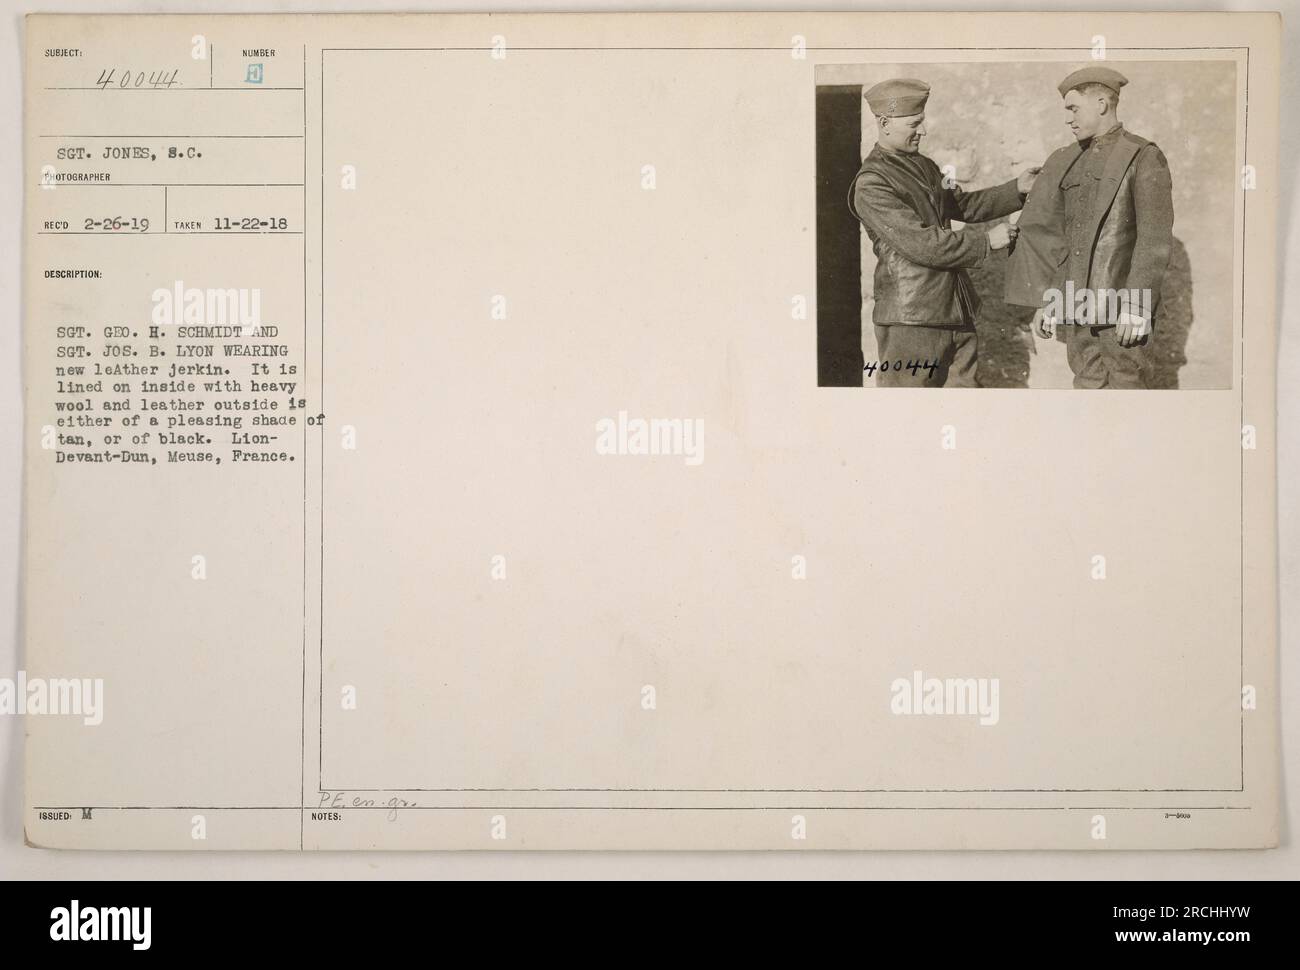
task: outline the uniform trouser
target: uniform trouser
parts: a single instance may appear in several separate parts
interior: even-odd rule
[[[1117,340],[1117,328],[1113,326],[1097,327],[1066,325],[1067,358],[1074,375],[1074,387],[1081,389],[1113,388],[1118,389],[1144,389],[1148,386],[1142,364],[1142,347],[1147,338],[1132,347],[1122,347]]]
[[[974,326],[931,326],[907,324],[874,325],[878,349],[877,387],[979,387],[976,375],[978,362],[976,330]]]

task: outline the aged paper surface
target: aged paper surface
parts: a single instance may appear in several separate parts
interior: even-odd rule
[[[1270,15],[31,16],[27,22],[27,642],[9,704],[26,705],[28,840],[72,848],[1262,848],[1277,843],[1273,283],[1277,169],[1278,19]],[[1155,327],[1129,355],[1115,349],[1116,330],[1064,323],[1045,337],[1032,310],[1007,301],[1006,273],[1041,247],[1056,246],[1024,198],[1057,204],[1062,265],[1079,213],[1092,212],[1093,266],[1160,251]],[[1087,68],[1123,72],[1117,113],[1133,140],[1129,170],[1089,164],[1117,133],[1104,124],[1071,173],[1016,187],[1073,143],[1057,84]],[[921,80],[938,225],[902,175],[855,215],[847,200]],[[971,287],[942,305],[967,316],[914,327],[917,295]],[[941,249],[965,248],[951,263],[905,240],[923,233]],[[1173,226],[1156,233],[1147,214],[1172,199]]]

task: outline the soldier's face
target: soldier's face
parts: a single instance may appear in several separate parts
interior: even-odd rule
[[[1105,99],[1094,95],[1085,95],[1077,89],[1069,91],[1064,99],[1064,106],[1067,118],[1067,124],[1078,141],[1082,141],[1102,133],[1109,123]]]
[[[921,140],[927,134],[924,126],[925,114],[899,117],[892,117],[883,119],[880,130],[880,139],[886,148],[905,153],[919,153]]]

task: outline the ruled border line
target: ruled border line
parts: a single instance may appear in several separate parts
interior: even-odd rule
[[[841,793],[846,794],[943,793],[1245,793],[1244,710],[1240,715],[1240,788],[1217,788],[1071,788],[965,789],[943,788],[905,789],[791,789],[767,788],[705,789],[665,788],[371,788],[323,787],[324,570],[324,449],[322,445],[320,459],[320,571],[318,687],[318,779],[321,792],[392,792],[465,793],[475,791],[501,793],[555,792],[628,793]],[[489,54],[491,47],[321,47],[320,52],[321,110],[320,147],[321,207],[321,307],[320,334],[321,410],[324,414],[325,251],[325,53],[364,52],[386,53],[407,52],[459,52]],[[778,51],[788,54],[790,47],[784,46],[700,47],[510,47],[511,53],[564,52],[677,52]],[[1043,51],[1081,53],[1080,47],[855,47],[821,46],[805,48],[811,52],[864,52]],[[1140,52],[1186,52],[1190,51],[1245,52],[1245,97],[1243,105],[1243,152],[1249,157],[1248,121],[1249,103],[1249,45],[1233,46],[1143,47],[1109,47],[1113,50]],[[1244,687],[1244,459],[1243,453],[1240,479],[1242,546],[1240,565],[1241,582],[1239,679]],[[1246,208],[1243,198],[1241,230],[1242,274],[1241,313],[1242,381],[1238,389],[1244,418],[1244,384]],[[1241,65],[1233,58],[1240,83]],[[1200,810],[1201,806],[1178,806],[1182,809]],[[612,810],[629,810],[614,805]]]

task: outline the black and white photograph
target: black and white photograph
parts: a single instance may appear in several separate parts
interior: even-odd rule
[[[1125,389],[1222,389],[1232,387],[1234,314],[1240,229],[1233,199],[1254,177],[1237,153],[1242,124],[1236,60],[1122,60],[1103,56],[1092,60],[817,66],[818,382],[820,386]]]

